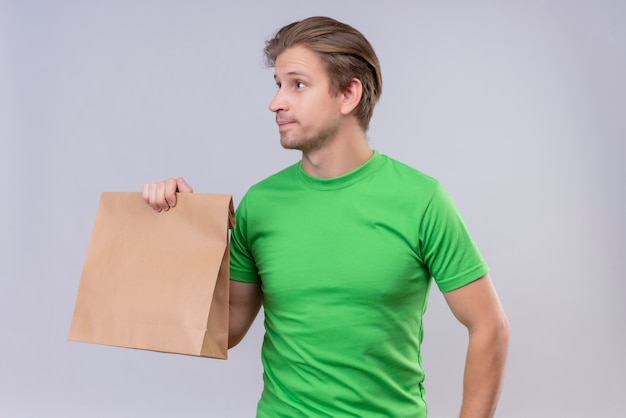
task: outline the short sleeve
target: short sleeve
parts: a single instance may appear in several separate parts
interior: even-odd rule
[[[231,280],[246,282],[259,282],[260,280],[253,254],[252,254],[248,240],[248,221],[247,196],[244,197],[237,208],[235,215],[236,219],[236,228],[231,232],[230,253],[230,276]]]
[[[421,252],[425,263],[439,288],[444,293],[461,287],[485,275],[488,271],[488,267],[472,239],[451,197],[439,183],[437,185],[425,210],[421,225],[420,238]]]

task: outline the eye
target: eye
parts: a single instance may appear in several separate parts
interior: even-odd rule
[[[305,86],[304,82],[298,81],[296,83],[296,88],[299,89],[304,88]]]

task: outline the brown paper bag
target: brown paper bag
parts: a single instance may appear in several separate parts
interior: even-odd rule
[[[177,206],[166,212],[156,213],[144,202],[140,193],[103,193],[101,199],[81,278],[68,340],[224,359],[227,358],[229,285],[229,250],[228,229],[234,227],[233,205],[231,195],[187,194],[179,193]]]

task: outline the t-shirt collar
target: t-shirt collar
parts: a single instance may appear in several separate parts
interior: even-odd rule
[[[300,180],[308,187],[320,190],[332,190],[347,187],[365,178],[382,166],[384,162],[384,157],[375,150],[374,150],[372,155],[364,164],[352,171],[340,176],[331,178],[319,178],[310,175],[303,170],[301,160],[297,165],[297,173]]]

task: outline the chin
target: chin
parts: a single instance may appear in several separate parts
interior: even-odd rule
[[[299,141],[295,141],[287,139],[281,138],[280,142],[281,146],[285,149],[294,150],[302,150],[302,145]]]
[[[297,150],[304,152],[308,152],[316,150],[322,148],[326,142],[326,138],[312,137],[307,137],[303,138],[301,137],[293,138],[285,137],[281,136],[280,141],[281,145],[284,149]]]

